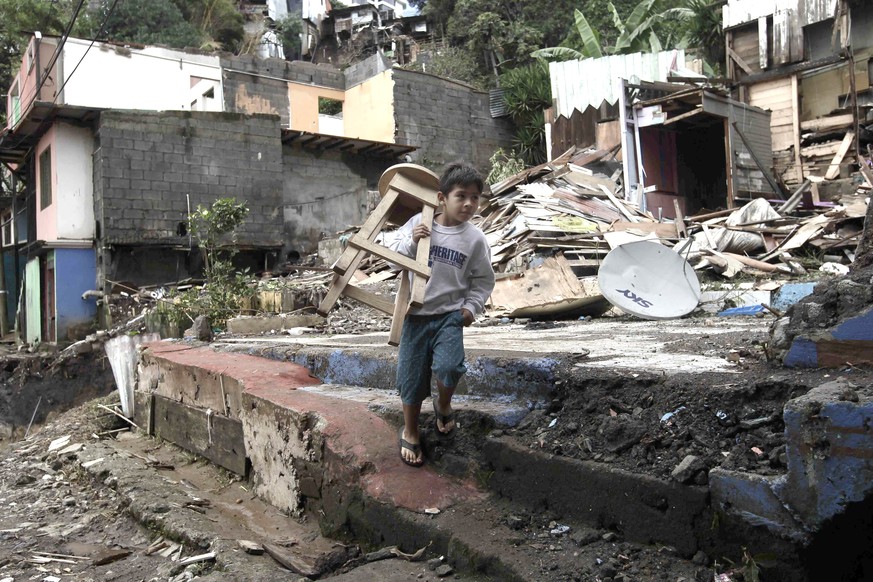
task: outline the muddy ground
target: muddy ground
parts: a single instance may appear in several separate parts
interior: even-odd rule
[[[581,378],[568,374],[558,387],[555,399],[545,408],[531,412],[517,428],[509,432],[530,446],[577,459],[592,460],[667,479],[688,455],[696,457],[693,466],[673,478],[683,482],[705,485],[707,471],[716,466],[768,475],[785,472],[785,444],[782,411],[784,403],[827,381],[843,377],[854,387],[845,397],[856,401],[860,395],[873,393],[873,374],[870,370],[849,367],[835,370],[788,370],[766,360],[767,333],[738,332],[693,338],[679,334],[672,339],[672,345],[704,355],[715,355],[735,360],[741,374],[678,374],[668,377],[642,375],[617,379],[608,375]]]

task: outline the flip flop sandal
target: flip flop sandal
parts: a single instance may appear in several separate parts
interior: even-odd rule
[[[447,415],[439,413],[437,409],[437,402],[434,398],[432,401],[434,413],[435,415],[434,426],[437,436],[444,438],[449,438],[454,436],[458,427],[454,410]],[[454,421],[454,425],[449,432],[442,432],[439,427],[439,421],[445,427],[448,423]]]
[[[402,462],[407,465],[418,469],[424,465],[424,461],[423,456],[421,462],[417,463],[406,459],[403,455],[403,449],[411,450],[417,458],[421,453],[421,448],[420,444],[414,444],[410,443],[403,438],[403,427],[401,427],[398,434],[399,442],[401,448],[399,452]]]

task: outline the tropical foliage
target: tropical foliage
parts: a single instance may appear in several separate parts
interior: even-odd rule
[[[501,76],[500,80],[508,110],[517,128],[514,144],[514,150],[525,162],[531,165],[539,164],[545,161],[545,130],[543,120],[543,110],[551,105],[551,94],[548,68],[544,62],[538,61],[527,65],[509,70]]]

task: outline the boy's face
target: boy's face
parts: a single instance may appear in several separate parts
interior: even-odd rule
[[[479,206],[481,194],[475,184],[468,185],[455,185],[448,193],[438,192],[438,200],[443,203],[444,207],[443,217],[445,221],[444,226],[455,226],[468,221],[474,216]]]

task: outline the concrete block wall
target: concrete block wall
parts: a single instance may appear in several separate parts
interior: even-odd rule
[[[276,247],[282,246],[282,164],[279,119],[273,116],[196,112],[154,112],[108,111],[101,114],[94,157],[95,212],[99,227],[98,237],[103,244],[188,244],[188,237],[179,234],[179,224],[187,222],[189,203],[192,210],[198,205],[208,205],[218,198],[232,196],[248,204],[250,213],[237,236],[241,246]]]
[[[415,146],[420,148],[411,154],[413,161],[439,171],[445,164],[458,160],[468,161],[484,172],[490,168],[489,159],[498,147],[510,148],[515,129],[509,118],[491,118],[488,95],[462,83],[423,73],[394,68],[396,143]]]
[[[282,152],[284,169],[283,187],[284,236],[288,244],[286,251],[296,251],[302,255],[317,252],[322,233],[326,233],[326,238],[335,238],[337,233],[351,226],[359,226],[366,218],[369,212],[369,192],[377,189],[378,180],[382,173],[398,160],[379,158],[369,158],[332,151],[310,151],[295,145],[284,145]]]
[[[393,65],[390,60],[380,53],[372,55],[366,59],[355,63],[351,65],[343,71],[346,81],[346,88],[350,88],[363,82],[382,72],[392,68]]]
[[[225,57],[220,60],[223,74],[225,110],[240,113],[262,113],[280,116],[282,126],[290,125],[289,106],[288,81],[301,83],[341,90],[345,90],[345,76],[340,70],[331,65],[315,64],[303,61],[288,61],[280,59],[264,59],[240,56],[242,57]]]

